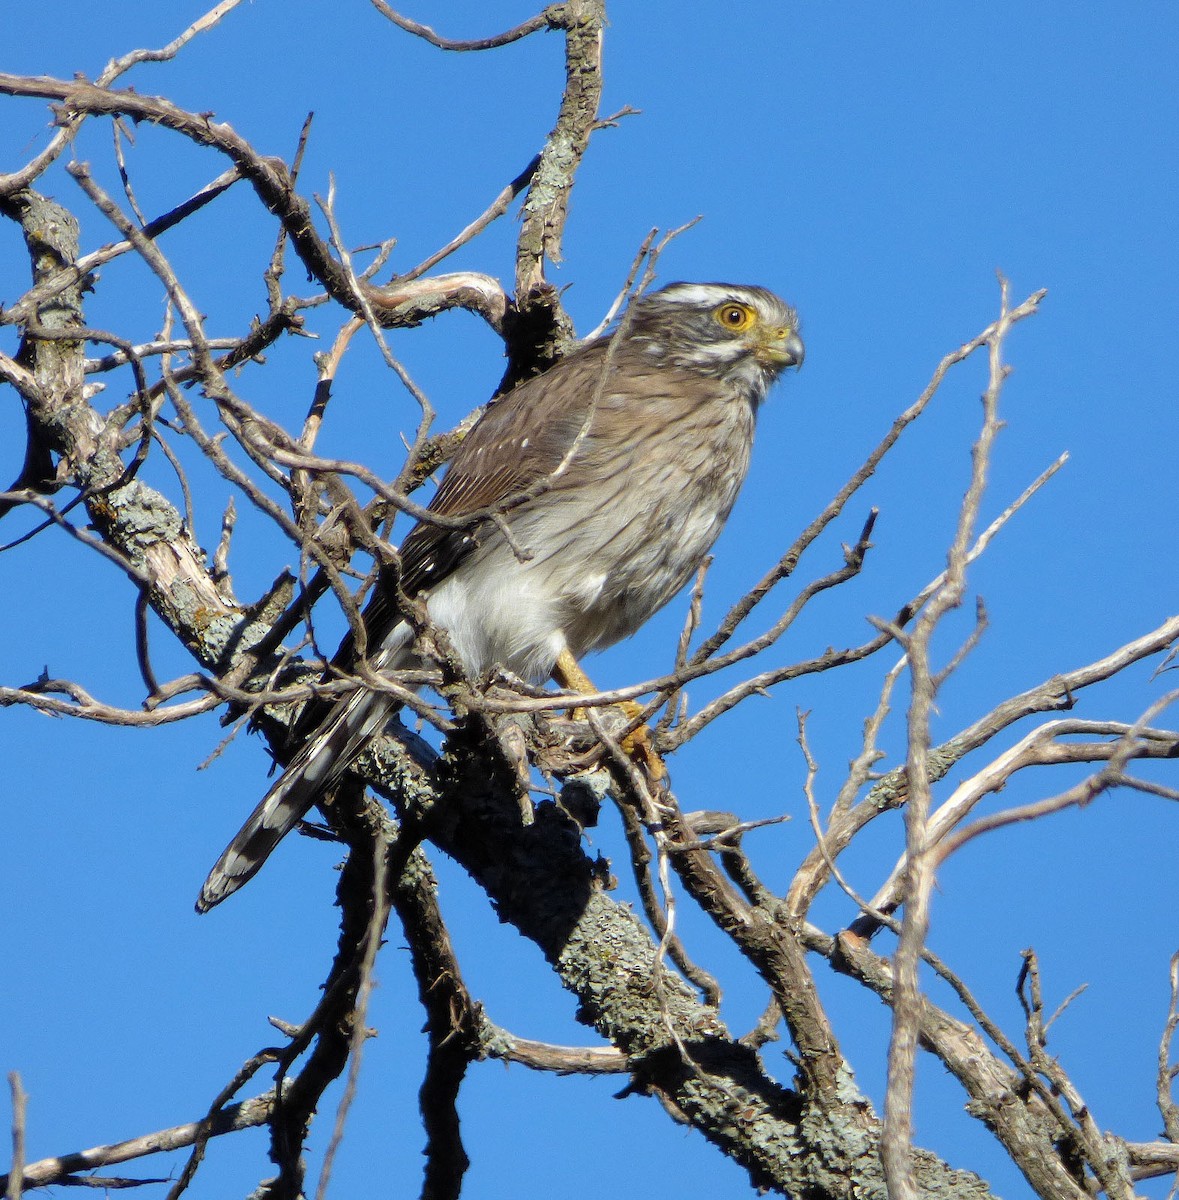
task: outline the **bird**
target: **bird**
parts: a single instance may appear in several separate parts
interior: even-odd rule
[[[678,282],[633,299],[613,331],[583,343],[538,376],[526,380],[488,406],[451,459],[429,511],[445,518],[472,517],[468,524],[417,522],[399,548],[400,586],[404,595],[424,602],[431,623],[445,631],[467,675],[475,680],[496,666],[536,684],[553,675],[562,685],[592,691],[577,661],[632,634],[686,585],[718,537],[748,471],[757,412],[771,385],[786,368],[802,366],[804,350],[795,309],[766,288],[739,284]],[[280,840],[338,780],[398,707],[387,693],[360,687],[345,697],[308,702],[291,739],[303,743],[210,872],[195,907],[202,913],[221,902],[255,874]],[[363,613],[369,666],[381,674],[422,667],[413,632],[398,606],[396,587],[378,583]],[[355,658],[350,635],[332,662],[345,668]]]

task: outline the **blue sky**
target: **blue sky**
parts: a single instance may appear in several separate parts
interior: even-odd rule
[[[598,324],[646,231],[704,218],[665,252],[660,277],[764,283],[798,305],[809,354],[763,410],[751,477],[718,549],[705,611],[706,626],[773,561],[925,385],[939,359],[995,318],[1000,269],[1016,300],[1047,286],[1042,312],[1015,331],[985,518],[993,517],[1063,450],[1070,463],[1000,536],[969,579],[991,617],[985,640],[941,694],[934,736],[947,736],[1006,696],[1108,652],[1176,611],[1175,348],[1179,314],[1176,91],[1179,11],[1163,3],[952,6],[701,5],[614,3],[605,51],[605,114],[630,105],[643,112],[595,135],[576,189],[558,281],[582,332]],[[59,1153],[195,1118],[245,1057],[269,1040],[268,1013],[296,1022],[310,1011],[334,941],[332,848],[294,838],[230,906],[197,920],[190,905],[207,867],[263,789],[267,758],[256,739],[239,737],[209,770],[196,771],[223,735],[213,719],[146,733],[113,730],[4,710],[4,947],[11,983],[0,992],[0,1066],[20,1071],[30,1096],[30,1158]],[[306,111],[317,113],[302,179],[306,195],[336,184],[338,218],[352,246],[397,236],[393,267],[408,268],[464,227],[533,156],[555,118],[563,46],[549,34],[486,55],[446,55],[394,29],[368,5],[254,0],[166,65],[139,67],[128,82],[229,122],[265,152],[290,156]],[[1086,810],[980,840],[944,869],[930,941],[1018,1036],[1014,982],[1025,946],[1039,951],[1051,1004],[1087,981],[1089,989],[1054,1027],[1052,1044],[1105,1127],[1141,1141],[1156,1136],[1153,1066],[1167,1001],[1167,959],[1179,946],[1175,913],[1176,811],[1163,801],[1119,791]],[[555,1079],[489,1063],[473,1069],[462,1099],[473,1200],[519,1195],[749,1194],[745,1176],[643,1099],[611,1100],[619,1081]],[[803,563],[799,583],[833,569],[873,504],[881,513],[864,575],[817,606],[767,659],[767,667],[867,637],[866,614],[888,615],[941,569],[979,418],[985,364],[973,360],[954,373],[927,414]],[[672,769],[682,806],[794,817],[748,845],[768,882],[781,888],[809,847],[794,711],[808,709],[822,802],[829,803],[892,657],[747,703],[676,758]],[[7,636],[0,645],[0,684],[26,683],[47,666],[113,703],[138,704],[131,593],[120,575],[51,533],[0,557]],[[336,1169],[335,1194],[367,1188],[379,1160],[382,1194],[413,1194],[421,1167],[415,1103],[423,1049],[408,965],[394,933],[380,963],[360,1095]],[[592,1044],[538,953],[496,922],[480,892],[442,860],[442,898],[475,992],[495,1019],[523,1036]],[[201,9],[198,3],[27,5],[0,58],[3,70],[92,78],[113,54],[170,41]],[[240,188],[161,242],[216,333],[238,333],[264,302],[260,276],[274,233]],[[453,314],[390,340],[447,425],[485,398],[503,367],[495,337],[470,315]],[[416,412],[368,345],[347,356],[321,446],[393,475]],[[1028,1194],[1021,1177],[961,1111],[963,1096],[934,1061],[920,1063],[917,1139],[1012,1196]],[[223,170],[224,162],[143,126],[128,159],[144,211],[164,211]],[[861,1087],[880,1102],[887,1013],[844,979],[819,979]],[[246,399],[282,421],[300,421],[314,385],[313,343],[289,340],[236,382]],[[108,267],[88,310],[92,324],[149,337],[164,317],[158,285],[130,263]],[[685,610],[682,600],[591,667],[603,685],[627,683],[665,669]],[[257,595],[291,559],[289,549],[244,511],[231,564],[241,597]],[[690,944],[727,979],[725,1016],[738,1031],[756,1019],[765,997],[718,936],[690,921]],[[263,1134],[214,1147],[192,1194],[244,1194],[265,1170]],[[421,3],[404,11],[454,37],[487,34],[531,15],[522,3]],[[1080,702],[1076,716],[1133,721],[1168,685],[1146,665]],[[0,171],[22,164],[47,138],[44,105],[3,101]],[[868,894],[891,867],[904,834],[894,818],[847,857],[848,876]],[[449,263],[511,279],[512,216]],[[28,272],[14,227],[0,227],[0,304],[19,296]],[[16,476],[23,426],[15,399],[0,404],[0,477]],[[196,520],[205,545],[215,545],[225,487],[193,467],[206,497]],[[108,127],[92,122],[76,150],[114,188]],[[996,804],[1050,795],[1074,777],[1019,779]],[[160,629],[152,646],[161,676],[190,669]],[[855,914],[834,895],[814,915],[833,930]],[[82,209],[74,184],[59,170],[42,186]],[[92,213],[82,228],[86,250],[112,238]],[[594,849],[620,854],[616,828],[596,831]],[[319,311],[309,326],[330,339],[340,314]],[[947,655],[969,626],[962,616],[937,645]],[[0,527],[5,542],[27,527],[19,514]],[[883,745],[895,757],[904,743],[894,722]],[[325,1112],[312,1143],[321,1153],[331,1124]],[[772,1046],[766,1058],[784,1079],[790,1068]],[[176,493],[160,463],[150,479]],[[785,588],[759,622],[789,602]]]

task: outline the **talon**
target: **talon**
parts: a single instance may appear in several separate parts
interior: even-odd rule
[[[642,725],[623,738],[621,745],[629,757],[645,770],[652,781],[658,782],[667,776],[666,765],[652,744],[650,727]]]
[[[667,776],[667,767],[652,745],[650,728],[643,724],[624,737],[621,742],[622,749],[640,768],[644,769],[652,782],[659,782]],[[579,691],[591,693],[597,690],[571,653],[566,649],[561,652],[553,669],[553,677],[560,686]],[[626,716],[628,720],[634,720],[643,710],[635,701],[622,701],[617,706]],[[585,719],[585,709],[575,708],[572,712],[573,720]]]

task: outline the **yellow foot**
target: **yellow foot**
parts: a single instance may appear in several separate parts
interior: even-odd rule
[[[654,783],[662,780],[667,774],[666,766],[652,744],[651,731],[647,725],[641,725],[623,738],[621,745],[626,754],[638,765],[643,768]],[[558,658],[552,672],[554,680],[562,687],[570,690],[592,694],[597,690],[571,653],[565,648]],[[643,709],[635,701],[622,701],[617,706],[626,716],[629,721],[637,718]],[[575,717],[581,710],[575,710]]]
[[[630,758],[645,769],[652,782],[660,782],[667,774],[667,768],[652,744],[650,727],[642,724],[621,740],[621,746]],[[641,711],[641,707],[633,702],[622,702],[619,706],[632,721]]]

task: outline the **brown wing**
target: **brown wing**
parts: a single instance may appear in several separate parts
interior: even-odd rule
[[[606,341],[599,341],[573,352],[541,376],[526,381],[490,407],[460,446],[429,509],[441,516],[457,517],[496,505],[537,485],[561,465],[585,425],[605,365]],[[477,547],[489,524],[450,530],[423,520],[412,529],[400,548],[403,587],[410,596],[432,588],[449,575]]]
[[[608,342],[602,339],[571,353],[541,376],[526,381],[492,405],[465,438],[450,465],[430,509],[444,516],[456,517],[493,506],[534,486],[560,466],[583,428],[601,381]],[[479,545],[480,525],[452,530],[423,521],[414,526],[400,548],[402,589],[410,596],[417,595],[441,582]],[[402,619],[391,589],[377,585],[362,613],[370,650],[375,650]],[[306,705],[294,732],[294,743],[320,723],[332,702],[322,701]],[[349,630],[332,660],[336,667],[347,670],[354,659],[353,637]]]

